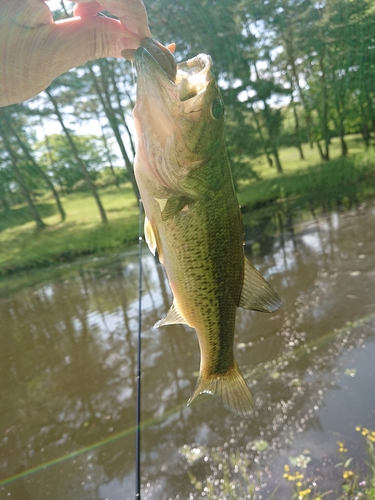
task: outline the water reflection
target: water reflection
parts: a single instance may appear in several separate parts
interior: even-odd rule
[[[190,482],[187,470],[202,481],[208,476],[221,475],[214,453],[219,453],[240,486],[246,480],[236,472],[235,458],[240,452],[242,466],[256,484],[256,471],[263,471],[257,498],[265,498],[279,483],[282,462],[306,436],[324,436],[325,454],[334,453],[326,443],[338,441],[323,422],[333,394],[345,391],[340,378],[345,357],[374,339],[375,283],[374,263],[375,247],[369,229],[374,226],[375,212],[373,206],[362,212],[334,213],[314,218],[307,223],[293,218],[291,213],[278,221],[283,233],[277,238],[264,236],[247,247],[251,259],[282,297],[284,305],[275,315],[265,315],[238,310],[236,337],[237,359],[253,392],[257,411],[253,419],[242,422],[213,399],[187,409],[185,405],[194,388],[199,364],[199,349],[194,331],[180,324],[155,330],[151,326],[166,313],[171,303],[171,295],[163,269],[150,257],[144,258],[142,416],[145,426],[142,436],[143,495],[146,499],[197,498],[202,495]],[[137,262],[130,256],[107,267],[83,268],[74,278],[58,280],[14,294],[0,302],[0,482],[0,498],[41,500],[50,496],[56,499],[120,499],[134,497],[134,440],[137,321]],[[360,387],[367,400],[345,408],[345,418],[338,410],[335,432],[349,432],[353,422],[371,425],[374,407],[367,399],[373,385],[370,377],[366,387]],[[205,447],[205,452],[190,464],[179,451],[184,445]],[[314,455],[312,465],[321,468],[321,461]],[[1,481],[14,476],[22,478],[5,484]],[[259,438],[267,444],[259,450]]]

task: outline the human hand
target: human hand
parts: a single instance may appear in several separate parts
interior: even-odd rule
[[[100,4],[93,0],[75,0],[74,17],[54,23],[51,12],[43,0],[0,0],[0,106],[12,104],[31,98],[46,88],[52,80],[64,72],[91,60],[103,57],[121,57],[121,51],[125,49],[137,49],[142,38],[150,36],[147,19],[147,14],[142,0],[100,0]],[[119,18],[119,21],[95,15],[102,10],[106,10]]]

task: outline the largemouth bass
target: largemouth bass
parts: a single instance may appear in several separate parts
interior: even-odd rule
[[[161,67],[150,43],[149,50],[146,43],[134,53],[137,76],[137,101],[133,112],[138,136],[135,163],[135,174],[145,211],[145,238],[152,253],[157,253],[166,270],[174,298],[173,303],[165,318],[156,323],[155,327],[172,324],[186,324],[196,330],[201,354],[200,373],[195,391],[189,400],[188,405],[201,393],[209,393],[218,398],[225,407],[243,417],[250,416],[253,408],[252,397],[234,357],[233,347],[236,311],[237,307],[264,312],[273,312],[282,304],[277,294],[245,257],[243,249],[243,227],[239,205],[234,190],[226,149],[224,131],[224,107],[218,86],[212,73],[210,55],[202,54],[177,65],[177,75],[172,75]]]

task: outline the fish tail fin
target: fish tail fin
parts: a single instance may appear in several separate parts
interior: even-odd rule
[[[245,381],[236,361],[234,361],[234,366],[225,373],[206,376],[200,375],[198,379],[196,388],[193,394],[186,404],[189,405],[202,393],[207,393],[216,397],[222,404],[225,408],[235,413],[240,417],[247,418],[253,413],[254,406],[252,397],[249,389]]]

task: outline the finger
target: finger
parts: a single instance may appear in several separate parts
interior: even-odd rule
[[[82,17],[92,16],[103,10],[106,10],[115,16],[119,18],[123,25],[130,31],[138,35],[142,38],[152,36],[148,26],[147,12],[142,0],[102,0],[98,2],[90,0],[75,0],[77,4],[74,10],[74,15]]]
[[[49,51],[53,52],[54,59],[60,61],[55,65],[59,64],[64,68],[61,72],[84,63],[90,60],[106,57],[121,57],[121,51],[124,49],[135,49],[139,47],[140,43],[140,37],[125,29],[123,25],[118,21],[113,19],[102,17],[94,17],[92,18],[71,18],[54,24],[51,32],[49,41],[51,45]]]
[[[99,13],[101,11],[105,10],[98,2],[94,1],[86,3],[79,3],[74,7],[73,12],[74,16],[81,17],[92,17]]]

